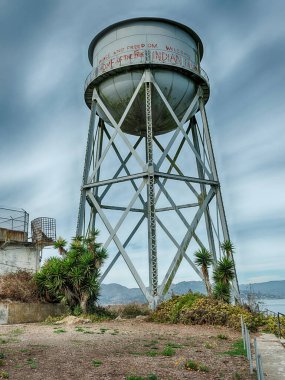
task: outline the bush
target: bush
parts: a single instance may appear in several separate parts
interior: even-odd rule
[[[117,314],[123,318],[135,318],[136,316],[143,315],[145,316],[150,314],[150,311],[147,305],[135,303],[131,303],[119,307],[117,310]]]
[[[243,320],[251,331],[256,331],[258,327],[265,326],[270,322],[270,318],[265,317],[263,313],[253,313],[241,306],[228,304],[223,301],[204,296],[198,293],[189,293],[182,296],[176,296],[169,300],[162,303],[150,316],[150,320],[157,322],[193,324],[203,325],[204,324],[225,326],[240,330],[241,326],[240,317],[243,316]],[[273,331],[273,322],[271,322],[271,331]]]
[[[153,312],[150,316],[151,321],[159,322],[176,323],[180,322],[180,316],[183,309],[190,309],[195,301],[204,297],[203,294],[190,292],[186,294],[181,296],[173,296],[170,300],[163,302],[158,306],[157,310]]]
[[[4,275],[0,276],[0,300],[8,300],[22,302],[31,302],[36,303],[41,301],[38,293],[37,286],[31,273],[23,270],[20,270],[14,273],[8,273]]]
[[[258,327],[265,323],[265,317],[261,314],[252,313],[246,310],[241,306],[233,305],[225,303],[224,302],[207,297],[197,300],[190,309],[182,309],[180,321],[186,324],[198,324],[200,325],[205,324],[226,326],[236,329],[240,329],[240,317],[243,316],[243,320],[251,331],[256,331]]]

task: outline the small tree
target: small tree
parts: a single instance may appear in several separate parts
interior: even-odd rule
[[[35,276],[36,281],[41,295],[45,297],[50,302],[65,301],[72,311],[76,308],[80,307],[83,313],[90,312],[99,296],[99,287],[98,278],[100,273],[99,270],[104,260],[107,256],[105,251],[100,244],[95,241],[99,231],[95,231],[86,238],[82,237],[74,237],[69,250],[61,253],[65,254],[61,257],[52,257],[46,261],[39,272]],[[61,237],[61,242],[56,242],[55,245],[59,249],[63,248]]]
[[[231,282],[235,277],[235,270],[234,263],[230,258],[224,257],[218,261],[216,266],[213,272],[213,278],[215,283],[214,290],[214,297],[222,300],[229,303],[230,301],[230,286]]]
[[[61,237],[57,237],[59,238],[55,241],[54,246],[57,250],[58,249],[60,255],[62,255],[66,253],[66,249],[65,248],[67,244],[67,241]]]
[[[222,282],[216,282],[213,289],[213,297],[217,299],[227,303],[230,303],[231,296],[230,287],[228,284],[220,283]]]
[[[209,278],[209,273],[208,268],[212,265],[213,261],[213,258],[211,252],[204,248],[200,248],[202,249],[196,251],[194,254],[195,258],[195,262],[201,269],[205,284],[208,295],[211,295],[212,290]]]
[[[230,240],[225,240],[221,245],[221,247],[225,254],[228,259],[230,259],[232,256],[234,252],[234,246]]]

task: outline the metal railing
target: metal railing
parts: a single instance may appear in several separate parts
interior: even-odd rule
[[[257,342],[255,337],[254,340],[254,348],[252,353],[251,346],[251,340],[248,328],[247,327],[243,320],[243,318],[241,315],[241,326],[244,348],[246,351],[246,355],[249,362],[250,372],[250,374],[253,374],[253,355],[254,353],[255,361],[255,367],[257,375],[257,380],[264,380],[264,375],[261,356],[258,351]]]
[[[262,359],[260,354],[258,350],[256,337],[254,337],[254,347],[255,355],[256,365],[257,379],[260,380],[264,380],[264,375],[262,363]]]
[[[267,309],[263,310],[265,311],[261,311],[267,316],[273,316],[275,319],[277,330],[277,334],[279,338],[279,339],[284,338],[285,338],[285,314],[284,314],[280,312],[275,312],[271,310]]]
[[[135,65],[156,64],[165,65],[165,63],[161,62],[151,61],[153,60],[149,57],[148,50],[145,50],[144,53],[145,60],[141,59],[140,58],[140,62],[126,62],[124,63],[120,62],[120,65],[109,68],[105,71],[106,73],[118,68],[131,66],[135,64]],[[190,69],[186,67],[181,66],[181,65],[170,64],[167,66],[171,66],[185,69],[188,71],[193,72],[199,75],[206,80],[207,83],[209,83],[209,78],[206,72],[202,68],[197,66],[197,64],[192,61],[188,58],[188,66],[191,67]],[[92,70],[87,77],[85,81],[84,91],[87,91],[86,90],[90,84],[91,83],[99,76],[104,73],[103,72],[99,74],[99,66],[95,66]]]
[[[277,315],[277,321],[278,331],[279,339],[284,338],[285,338],[285,314],[278,312]]]
[[[21,209],[15,209],[3,207],[0,207],[0,240],[5,240],[26,241],[28,238],[29,218],[29,214],[25,210]]]

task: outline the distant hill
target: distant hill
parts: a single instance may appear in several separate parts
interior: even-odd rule
[[[125,304],[134,302],[141,303],[145,303],[146,301],[142,293],[139,288],[128,288],[119,284],[114,283],[112,284],[101,284],[101,295],[99,299],[99,304],[106,305]],[[285,298],[285,280],[281,281],[273,281],[261,283],[247,284],[241,284],[240,289],[242,296],[245,297],[250,293],[254,293],[259,298]],[[203,281],[184,281],[172,285],[168,293],[166,298],[170,298],[173,293],[178,295],[187,293],[190,290],[194,292],[199,292],[205,294],[206,290]]]
[[[285,298],[285,280],[281,280],[283,281],[272,281],[260,283],[246,284],[242,284],[240,285],[240,289],[241,293],[247,294],[249,293],[253,293],[259,298]]]

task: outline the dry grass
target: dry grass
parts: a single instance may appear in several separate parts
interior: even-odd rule
[[[33,275],[26,271],[21,270],[15,273],[8,273],[4,275],[0,276],[0,300],[10,301],[27,302],[40,302],[40,298],[39,298],[36,285],[33,279]]]

